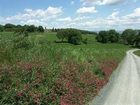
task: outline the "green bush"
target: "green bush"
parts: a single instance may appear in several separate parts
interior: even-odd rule
[[[134,45],[135,35],[136,37],[136,31],[131,29],[128,29],[124,30],[122,34],[122,38],[124,42],[124,44],[133,45]]]
[[[119,33],[114,30],[110,30],[108,31],[100,31],[98,35],[97,34],[96,39],[98,42],[105,43],[110,43],[108,42],[114,43],[119,41]]]
[[[26,32],[22,32],[24,33],[21,33],[15,36],[14,42],[14,46],[13,44],[14,48],[18,49],[19,48],[23,48],[27,49],[31,48],[31,43],[28,38],[28,33]]]
[[[37,29],[38,32],[44,32],[44,28],[41,26],[40,25]]]
[[[75,29],[63,29],[58,31],[56,37],[57,35],[58,39],[61,39],[62,43],[65,38],[68,42],[69,43],[76,45],[77,45],[81,44],[82,40],[82,37],[81,32]]]

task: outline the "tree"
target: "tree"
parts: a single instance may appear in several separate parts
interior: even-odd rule
[[[140,47],[140,30],[137,35],[136,34],[134,42],[136,47]]]
[[[44,28],[41,26],[39,26],[37,30],[39,32],[44,32]]]
[[[0,32],[3,32],[4,30],[4,28],[1,24],[0,26]]]
[[[27,32],[34,32],[38,29],[33,25],[29,25],[31,26],[26,25],[24,26]]]
[[[114,30],[110,30],[109,29],[108,34],[109,39],[108,40],[112,43],[118,42],[119,38],[119,33]]]
[[[4,30],[7,31],[14,31],[15,29],[15,25],[11,24],[7,23],[9,24],[5,24],[4,26]]]
[[[125,29],[127,30],[123,31],[122,36],[122,38],[125,44],[132,45],[134,45],[135,35],[136,37],[136,31],[131,29]]]
[[[67,41],[69,42],[67,43],[75,44],[76,45],[81,44],[82,40],[82,37],[81,32],[75,29],[62,29],[58,31],[57,34],[58,39],[61,39],[62,42],[65,38]]]
[[[96,40],[99,42],[103,43],[107,43],[109,39],[108,34],[108,32],[106,31],[100,31],[98,35],[96,36]]]
[[[66,29],[62,29],[58,31],[56,35],[58,39],[60,39],[63,43],[64,39],[68,39],[66,38],[68,34],[68,31]]]
[[[9,24],[5,24],[4,28],[15,28],[15,25],[8,23]]]
[[[82,40],[82,37],[81,32],[75,29],[68,29],[68,43],[75,44],[76,45],[81,44]]]

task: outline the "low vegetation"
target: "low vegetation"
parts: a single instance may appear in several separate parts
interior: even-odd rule
[[[5,26],[0,26],[0,30],[2,30],[0,33],[0,95],[0,104],[27,105],[33,104],[38,105],[83,105],[91,99],[97,95],[100,90],[108,81],[110,76],[124,56],[126,51],[130,49],[130,46],[125,45],[129,43],[121,44],[121,40],[125,40],[125,31],[122,38],[122,35],[114,30],[104,31],[97,33],[73,29],[53,29],[52,28],[53,32],[49,32],[45,30],[41,26],[37,27],[32,25],[30,26],[25,25],[25,26],[14,25],[10,24],[6,24]]]
[[[133,53],[137,54],[136,55],[140,56],[140,51],[137,51]]]

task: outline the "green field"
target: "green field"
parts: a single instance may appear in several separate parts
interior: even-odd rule
[[[103,87],[95,83],[99,82],[103,85],[104,78],[108,72],[107,69],[111,70],[116,68],[117,64],[122,60],[125,55],[125,52],[130,49],[128,46],[121,44],[103,44],[96,42],[94,35],[83,35],[83,38],[88,38],[88,44],[76,45],[65,43],[55,43],[55,41],[59,41],[56,36],[56,33],[49,32],[49,33],[30,33],[28,39],[30,43],[30,47],[27,49],[23,48],[17,49],[13,48],[14,44],[14,41],[17,36],[10,32],[4,32],[0,34],[0,92],[0,104],[20,104],[18,105],[30,104],[45,103],[45,102],[49,105],[57,105],[60,103],[70,99],[66,97],[69,93],[71,97],[75,97],[75,99],[69,101],[76,102],[82,102],[79,100],[84,100],[84,103],[90,99],[89,97],[94,96],[93,93],[97,94],[96,87]],[[99,78],[94,84],[87,82],[93,80],[93,76],[95,78]],[[75,89],[75,93],[71,93],[68,88]],[[69,82],[73,87],[66,87]],[[76,94],[81,96],[80,99],[76,97]],[[79,89],[82,89],[80,90],[85,92],[79,93]],[[75,105],[81,105],[80,103]],[[78,101],[73,101],[76,99]]]

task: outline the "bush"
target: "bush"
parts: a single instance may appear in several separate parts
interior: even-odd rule
[[[1,24],[0,26],[0,32],[3,32],[4,30],[4,28]]]
[[[97,41],[103,43],[107,43],[109,39],[107,31],[100,31],[96,38]]]
[[[135,36],[134,43],[136,47],[140,47],[140,32],[137,32],[139,33]]]
[[[37,30],[39,32],[44,32],[44,28],[41,26],[39,26]]]
[[[28,33],[27,32],[23,32],[21,35],[21,33],[17,35],[16,36],[14,40],[14,46],[13,44],[14,48],[19,49],[17,48],[22,48],[29,49],[31,46],[31,44],[29,40],[28,39]]]
[[[119,33],[114,30],[111,30],[107,31],[100,31],[96,38],[97,41],[103,43],[107,43],[112,42],[110,43],[115,43],[119,41]]]
[[[87,38],[83,40],[83,43],[86,44],[88,43],[88,39]]]
[[[65,38],[66,39],[67,39],[68,31],[66,29],[62,29],[58,31],[56,35],[59,40],[61,40],[61,42],[63,42]]]
[[[65,38],[68,42],[69,43],[76,45],[81,44],[82,40],[82,37],[81,32],[75,29],[61,29],[63,30],[59,30],[57,33],[58,40],[59,39],[61,39],[62,43]]]
[[[131,29],[125,29],[127,30],[123,31],[122,36],[122,38],[124,42],[124,44],[133,45],[134,45],[135,35],[136,37],[136,31]]]
[[[26,25],[24,26],[27,32],[34,32],[38,29],[33,25],[29,25],[31,26]]]
[[[68,32],[69,32],[68,35],[68,43],[70,43],[76,45],[81,44],[82,40],[82,36],[80,32],[80,31],[73,29],[69,29]]]

